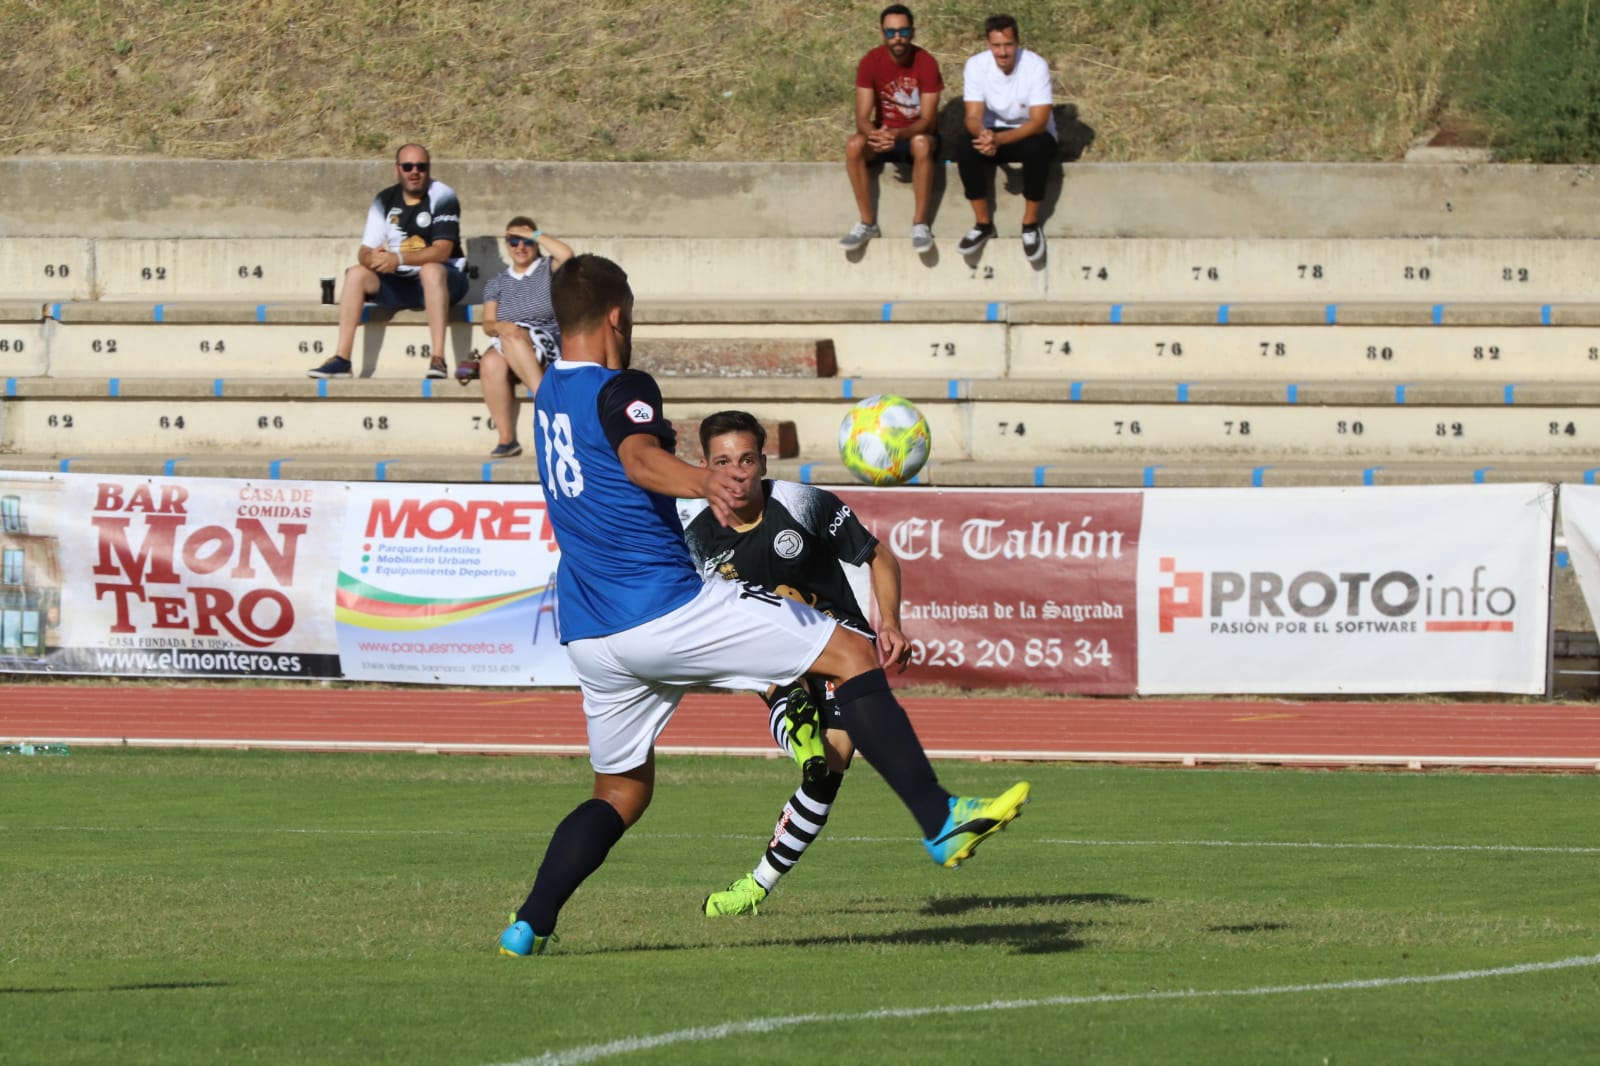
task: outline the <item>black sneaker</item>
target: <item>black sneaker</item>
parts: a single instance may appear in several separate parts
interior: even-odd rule
[[[1045,256],[1045,239],[1042,231],[1042,227],[1038,224],[1025,224],[1022,229],[1021,240],[1026,259],[1030,262],[1037,262]]]
[[[440,356],[432,356],[425,377],[429,379],[444,379],[450,376],[449,368],[444,358]]]
[[[515,457],[522,455],[522,449],[519,442],[514,440],[510,443],[498,444],[491,452],[489,457],[498,459]]]
[[[327,360],[322,364],[307,371],[307,377],[318,379],[343,378],[352,377],[352,365],[349,359],[335,355]]]
[[[977,224],[964,235],[958,245],[958,252],[962,255],[970,255],[981,249],[985,243],[996,235],[996,229],[992,223]]]

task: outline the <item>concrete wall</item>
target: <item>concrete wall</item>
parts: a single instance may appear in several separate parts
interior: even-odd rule
[[[1052,186],[1049,233],[1062,237],[1600,237],[1600,172],[1585,166],[1512,166],[1488,164],[1069,164],[1060,185]],[[394,178],[389,161],[307,160],[226,162],[159,159],[21,158],[0,161],[0,237],[357,236],[370,197]],[[855,218],[842,164],[508,163],[438,159],[436,175],[461,193],[469,233],[494,233],[512,214],[531,213],[552,232],[577,237],[837,237]],[[936,229],[947,238],[965,231],[971,220],[953,165],[940,169]],[[882,183],[881,221],[887,235],[901,235],[910,225],[910,189],[890,175]],[[998,198],[1001,233],[1015,231],[1021,213],[1018,195],[1002,192]]]

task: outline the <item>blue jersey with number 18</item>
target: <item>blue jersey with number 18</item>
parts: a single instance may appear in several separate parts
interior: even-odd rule
[[[557,361],[544,375],[535,396],[536,459],[544,497],[561,556],[557,573],[557,614],[561,642],[614,634],[664,615],[692,599],[702,583],[685,545],[675,500],[637,487],[628,479],[615,449],[625,437],[639,432],[654,435],[671,451],[677,437],[663,414],[659,386],[642,371],[614,371],[593,363]]]

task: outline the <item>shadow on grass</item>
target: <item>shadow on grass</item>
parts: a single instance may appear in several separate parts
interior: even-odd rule
[[[962,925],[923,929],[906,929],[875,933],[763,938],[741,944],[719,944],[718,948],[788,948],[851,947],[877,945],[928,945],[961,944],[975,946],[1006,945],[1014,954],[1031,955],[1076,951],[1088,945],[1075,934],[1094,923],[1063,921],[1041,921]],[[699,951],[711,946],[699,943],[659,943],[603,947],[569,952],[574,955],[591,956],[651,951]]]
[[[1232,933],[1243,934],[1283,930],[1291,928],[1287,923],[1275,922],[1260,922],[1247,924],[1227,925],[1222,925],[1207,927],[1206,931],[1216,933]]]
[[[946,916],[986,910],[1021,908],[1039,906],[1084,905],[1141,905],[1151,903],[1149,899],[1126,896],[1118,893],[1051,894],[1050,895],[1030,894],[1003,896],[974,896],[934,897],[925,903],[920,913],[930,916]]]
[[[164,982],[77,988],[57,987],[28,988],[8,987],[0,987],[0,995],[91,993],[173,990],[228,987],[230,982],[208,981],[195,981],[193,982]]]

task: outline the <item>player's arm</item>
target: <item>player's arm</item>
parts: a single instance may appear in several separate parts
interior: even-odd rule
[[[701,467],[687,463],[666,450],[661,439],[652,433],[640,432],[625,437],[616,448],[628,480],[647,491],[680,499],[704,498],[722,525],[731,525],[733,508],[737,500],[736,489],[742,478],[735,466]]]
[[[1051,104],[1036,104],[1029,107],[1029,118],[1021,125],[1012,129],[996,131],[994,135],[994,144],[1001,145],[1016,142],[1046,131],[1051,116],[1052,108]]]
[[[875,547],[868,563],[872,588],[879,619],[877,630],[877,645],[881,663],[886,667],[895,663],[903,673],[909,661],[912,646],[901,629],[900,618],[901,596],[901,572],[897,558],[886,544],[879,542]]]
[[[598,401],[600,421],[629,481],[643,490],[680,499],[705,498],[719,523],[731,525],[739,488],[752,475],[733,464],[716,467],[702,467],[685,462],[672,453],[677,437],[670,421],[665,417],[659,387],[650,375],[637,371],[623,371],[602,388]]]
[[[500,325],[496,310],[498,301],[486,299],[482,305],[483,311],[483,330],[486,335],[492,337],[497,337]]]

